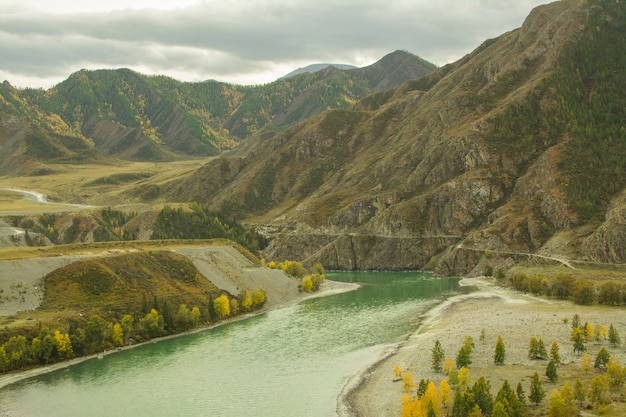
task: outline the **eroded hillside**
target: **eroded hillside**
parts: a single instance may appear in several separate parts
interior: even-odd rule
[[[617,247],[611,240],[624,241],[621,232],[601,221],[614,225],[622,218],[619,194],[625,186],[620,163],[625,137],[623,97],[617,92],[624,84],[624,5],[618,2],[590,1],[560,1],[533,10],[522,27],[489,40],[461,60],[393,90],[368,97],[349,110],[331,110],[276,134],[261,136],[235,156],[215,159],[189,177],[160,189],[167,198],[182,201],[198,200],[267,227],[276,236],[267,250],[268,258],[290,258],[296,253],[310,262],[320,261],[329,268],[364,269],[374,268],[395,269],[432,267],[444,274],[467,274],[478,264],[485,250],[534,254],[561,231],[576,231],[568,245],[578,258],[624,263],[624,252],[600,248]]]

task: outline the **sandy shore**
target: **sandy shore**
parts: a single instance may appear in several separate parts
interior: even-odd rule
[[[478,288],[474,292],[453,297],[430,310],[421,319],[422,323],[418,331],[407,340],[388,352],[377,362],[349,380],[338,402],[338,414],[342,417],[396,417],[400,415],[401,406],[402,382],[393,382],[392,370],[396,364],[412,373],[416,382],[426,378],[437,383],[445,376],[431,371],[431,350],[436,340],[440,341],[447,357],[454,359],[466,335],[472,336],[475,344],[470,371],[473,380],[485,375],[490,381],[494,395],[506,378],[514,388],[520,381],[528,394],[530,377],[536,371],[543,377],[545,390],[549,393],[570,377],[580,374],[579,359],[573,352],[570,336],[572,318],[577,312],[583,322],[608,326],[612,323],[618,330],[623,340],[626,335],[626,315],[622,308],[599,306],[580,306],[569,302],[543,299],[497,287],[485,279],[463,279],[460,285],[469,285]],[[563,364],[559,369],[560,380],[555,384],[549,383],[545,377],[546,361],[527,359],[529,341],[532,336],[542,339],[548,352],[553,341],[559,344]],[[506,360],[503,366],[493,366],[494,349],[498,335],[503,337],[506,349]],[[593,358],[602,345],[626,364],[626,356],[622,348],[613,348],[605,341],[600,345],[588,343],[588,352]],[[483,327],[486,333],[484,342],[479,340]]]

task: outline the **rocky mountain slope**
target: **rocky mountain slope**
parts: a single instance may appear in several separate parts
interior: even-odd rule
[[[347,108],[370,93],[395,86],[430,72],[434,66],[406,52],[396,51],[369,67],[347,71],[330,67],[312,74],[302,74],[259,86],[240,86],[217,82],[185,83],[163,76],[146,76],[127,69],[91,71],[81,70],[49,90],[17,89],[5,81],[0,87],[0,146],[10,151],[4,156],[26,166],[51,160],[60,161],[85,155],[144,161],[163,161],[192,156],[214,155],[233,146],[251,134],[266,129],[276,130],[330,108]],[[13,173],[14,166],[3,160],[0,166],[0,173]],[[20,125],[16,132],[11,126]]]
[[[366,97],[351,108],[330,110],[276,133],[257,136],[234,154],[213,160],[191,176],[160,189],[167,200],[200,201],[263,226],[275,237],[267,251],[268,258],[306,258],[307,262],[320,261],[329,269],[385,269],[432,268],[443,274],[465,274],[485,263],[485,254],[502,256],[489,262],[507,262],[508,253],[570,252],[582,259],[618,263],[626,262],[624,216],[624,162],[626,155],[626,104],[624,100],[626,33],[626,6],[623,2],[592,0],[585,2],[566,0],[535,8],[520,28],[485,42],[461,60],[401,86]],[[554,243],[566,237],[566,245]]]

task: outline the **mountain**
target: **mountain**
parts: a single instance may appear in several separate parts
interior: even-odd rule
[[[541,254],[615,263],[626,263],[626,172],[626,97],[622,92],[626,81],[626,4],[604,0],[563,0],[534,9],[520,28],[486,41],[466,57],[420,78],[365,97],[350,108],[332,109],[280,131],[250,138],[246,146],[229,155],[212,160],[189,177],[171,182],[159,190],[167,200],[200,201],[261,226],[274,237],[266,253],[267,259],[303,259],[307,262],[321,261],[327,269],[433,269],[445,275],[463,275],[479,268],[507,265],[514,257]]]
[[[197,83],[185,83],[163,76],[146,76],[127,69],[87,71],[83,69],[49,90],[15,89],[7,81],[0,86],[0,112],[38,126],[32,133],[41,144],[41,154],[46,154],[46,149],[59,145],[48,141],[50,136],[67,148],[69,153],[83,153],[85,142],[102,156],[132,160],[164,161],[193,156],[213,156],[233,147],[253,133],[268,130],[275,131],[331,108],[347,108],[363,97],[382,88],[390,88],[412,78],[416,78],[431,71],[432,65],[409,53],[397,51],[366,68],[348,71],[330,67],[312,74],[302,74],[261,86],[240,86],[212,81]],[[9,142],[17,141],[8,128],[0,131],[0,137]],[[0,172],[11,172],[11,167],[0,167]]]
[[[334,67],[341,70],[350,70],[359,68],[353,65],[341,64],[317,63],[319,64],[312,64],[305,67],[302,67],[290,72],[279,79],[289,78],[293,76],[302,74],[307,73],[314,73],[324,69],[330,66]]]

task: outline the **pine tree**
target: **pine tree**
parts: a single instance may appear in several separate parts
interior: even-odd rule
[[[445,357],[444,351],[439,340],[437,339],[434,346],[432,350],[432,370],[438,373],[442,372],[442,363]]]
[[[475,383],[472,389],[472,395],[476,403],[480,408],[485,415],[491,415],[493,407],[493,398],[491,394],[491,388],[490,384],[488,380],[481,376]]]
[[[537,372],[535,372],[531,380],[529,399],[537,405],[544,399],[546,394],[543,388]]]
[[[456,360],[456,366],[459,368],[465,367],[467,368],[472,363],[471,356],[471,349],[468,349],[466,345],[463,345],[460,349],[457,355]]]
[[[617,330],[613,325],[614,324],[610,324],[610,325],[608,333],[608,339],[612,346],[618,346],[621,344],[621,340],[619,334]]]
[[[598,369],[606,369],[608,363],[610,358],[610,354],[603,346],[598,353],[595,360],[594,367]]]
[[[499,365],[503,365],[505,361],[506,353],[505,345],[504,344],[501,336],[498,336],[498,337],[495,348],[494,359],[494,364]]]
[[[518,382],[518,384],[516,388],[516,391],[517,397],[522,406],[526,405],[526,397],[525,392],[521,383],[522,382]]]
[[[557,369],[556,362],[552,360],[550,360],[547,366],[545,374],[551,382],[555,383],[558,379]]]

